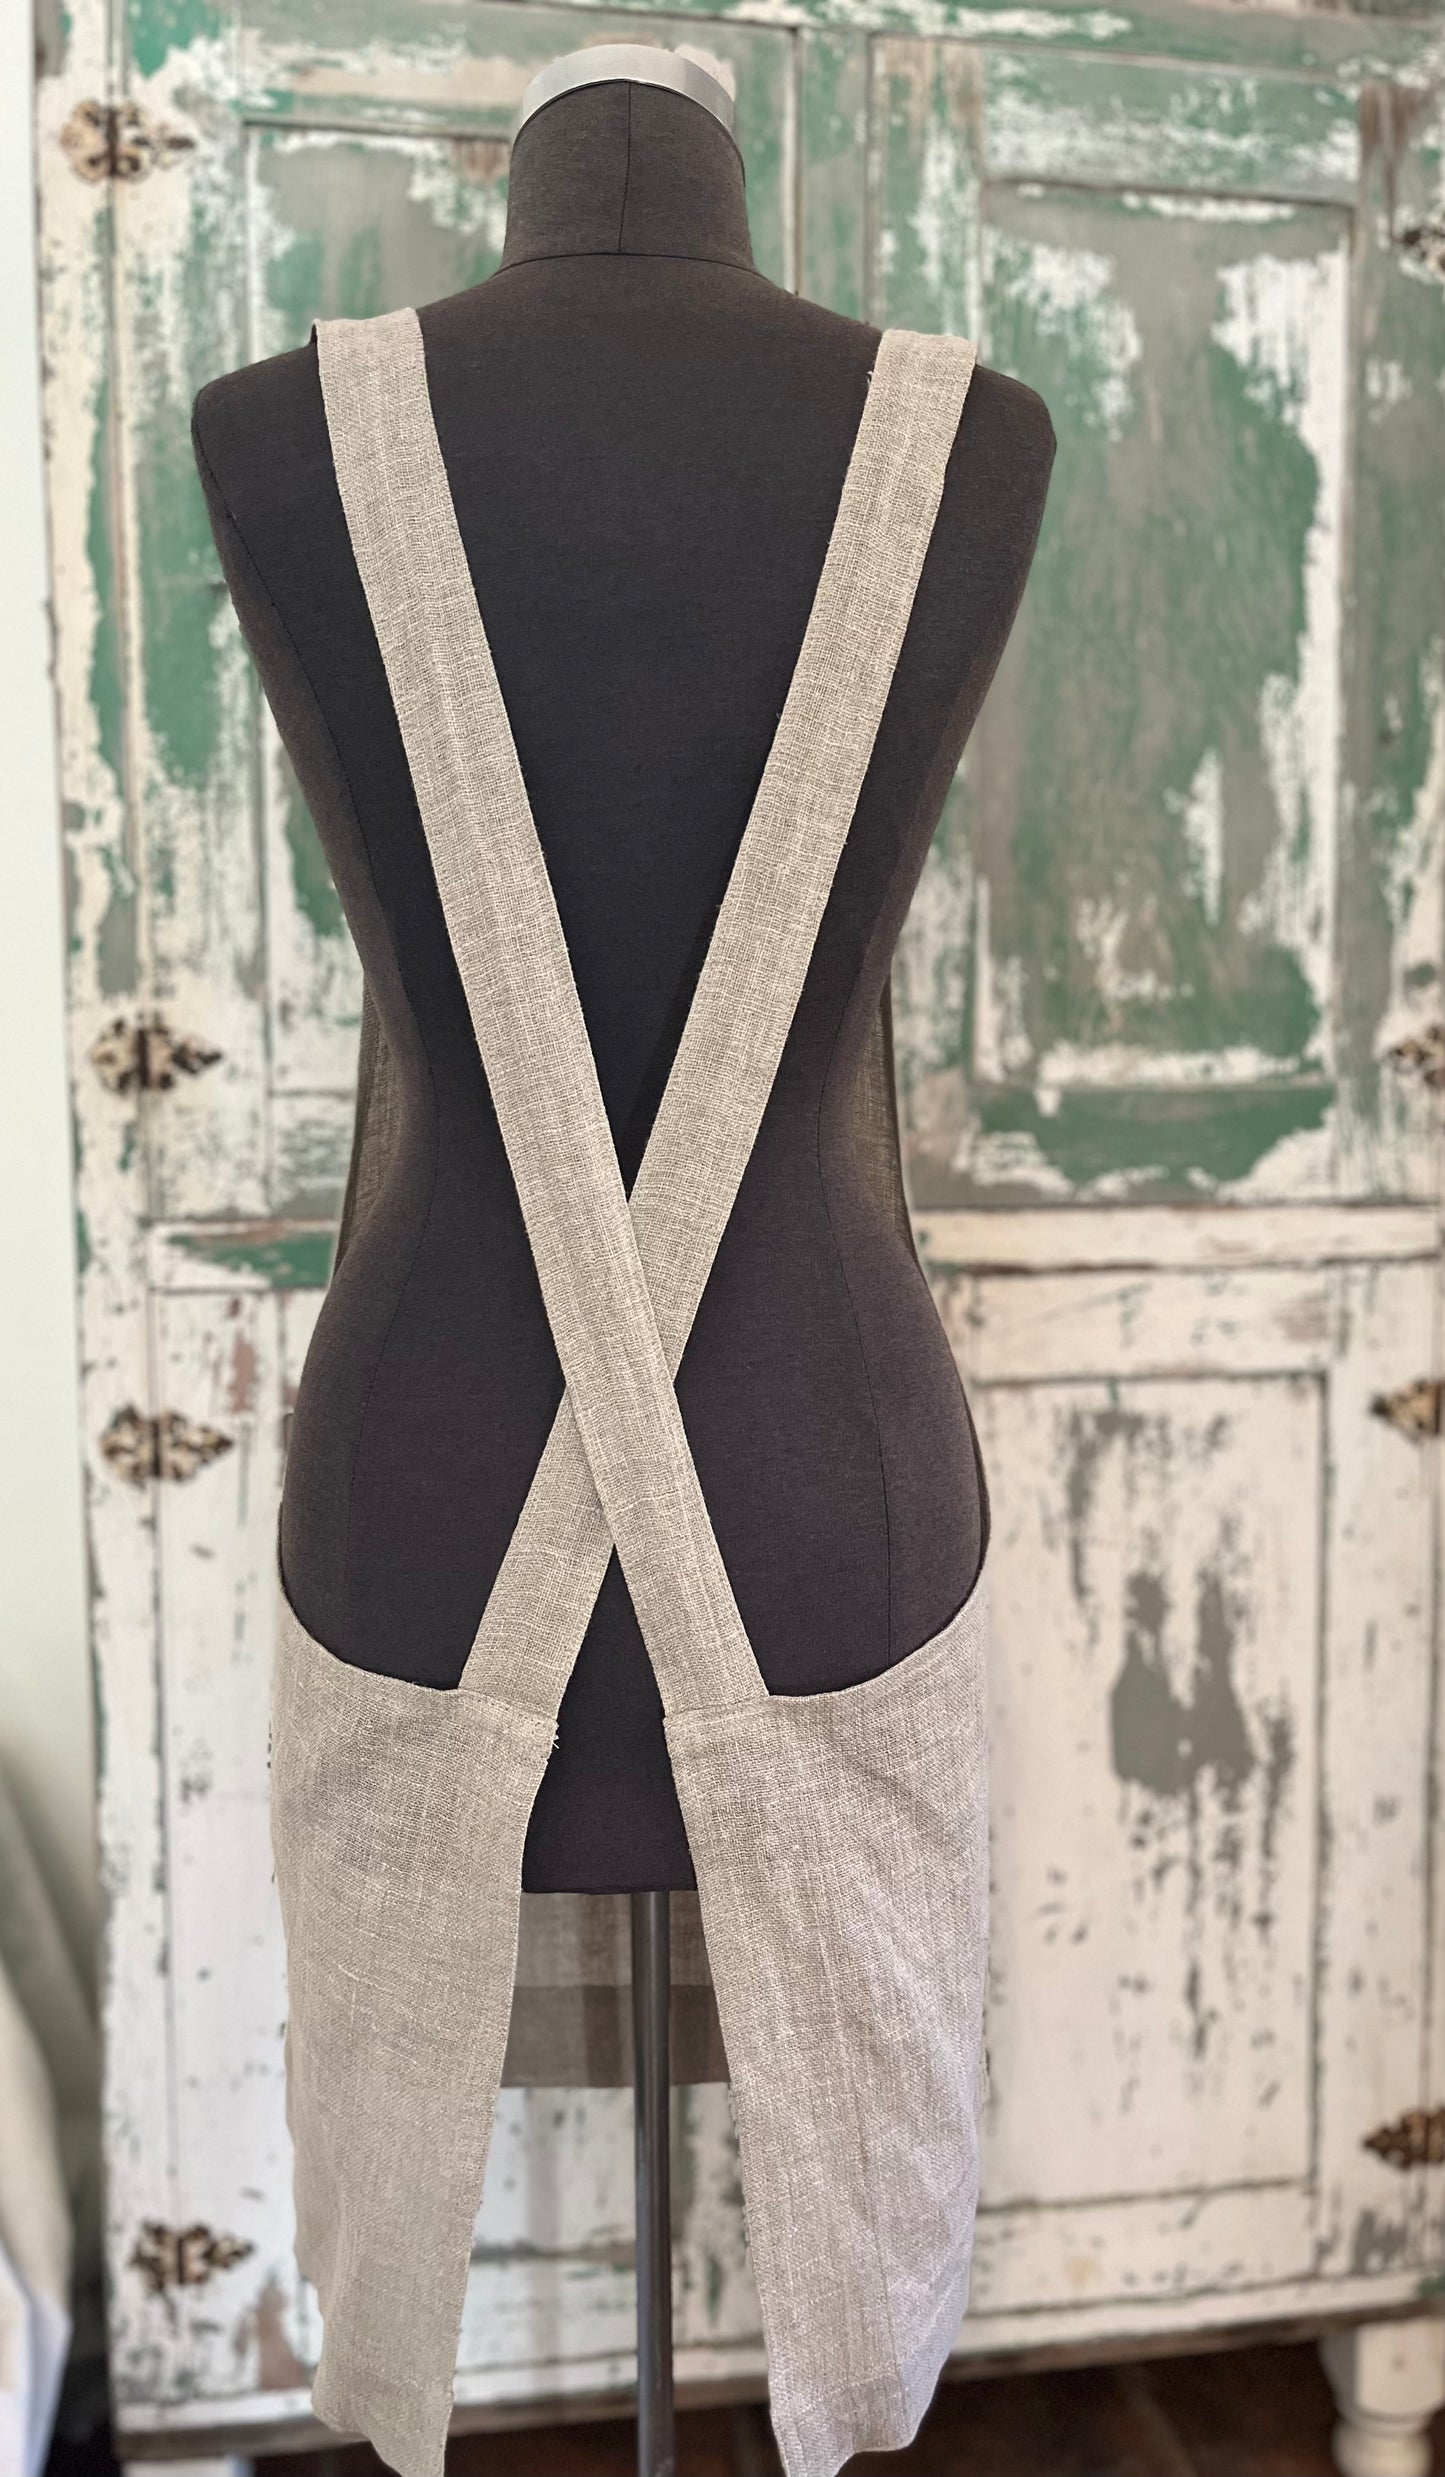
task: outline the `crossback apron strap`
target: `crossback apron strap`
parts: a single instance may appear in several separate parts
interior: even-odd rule
[[[410,311],[367,322],[328,322],[317,328],[321,376],[342,502],[392,692],[448,928],[507,1149],[568,1390],[462,1682],[503,1698],[556,1710],[614,1540],[668,1709],[765,1696],[703,1501],[671,1382],[767,1098],[896,661],[973,360],[968,346],[889,332],[882,346],[797,672],[629,1210],[551,888],[463,550],[432,417],[419,325]]]
[[[963,339],[885,332],[803,646],[631,1201],[632,1220],[670,1371],[675,1376],[763,1114],[879,727],[914,597],[976,355]],[[612,1536],[590,1480],[569,1397],[565,1398],[480,1623],[470,1673],[510,1699],[526,1700],[532,1681],[542,1678],[555,1709],[581,1644],[609,1561]],[[664,1706],[702,1701],[701,1682],[661,1672]]]

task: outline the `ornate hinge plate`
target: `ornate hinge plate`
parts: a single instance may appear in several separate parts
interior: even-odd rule
[[[228,2269],[255,2251],[251,2242],[216,2233],[201,2222],[180,2231],[154,2221],[144,2223],[129,2261],[155,2295],[163,2295],[169,2288],[202,2286],[215,2272]]]
[[[1445,1382],[1421,1378],[1393,1393],[1376,1395],[1370,1403],[1371,1413],[1413,1440],[1422,1441],[1440,1436],[1445,1415]]]
[[[1429,1025],[1420,1035],[1408,1037],[1391,1046],[1385,1053],[1388,1062],[1402,1073],[1410,1073],[1432,1090],[1445,1089],[1445,1023],[1436,1022]]]
[[[104,1085],[113,1092],[172,1090],[181,1075],[195,1076],[218,1061],[222,1053],[193,1036],[175,1035],[159,1014],[131,1021],[117,1016],[93,1044],[89,1054]]]
[[[1445,222],[1433,218],[1406,226],[1398,232],[1398,244],[1431,274],[1445,282]]]
[[[1445,2106],[1431,2110],[1413,2109],[1367,2136],[1363,2146],[1388,2164],[1404,2172],[1417,2167],[1445,2165]]]
[[[192,1422],[172,1411],[150,1417],[128,1404],[113,1417],[99,1441],[103,1455],[123,1479],[140,1488],[155,1480],[183,1481],[195,1475],[199,1470],[233,1448],[233,1438],[204,1423]]]
[[[195,148],[196,139],[153,118],[132,100],[112,105],[87,99],[78,104],[60,130],[60,144],[72,169],[82,179],[96,184],[109,180],[132,184],[157,169],[169,168]]]

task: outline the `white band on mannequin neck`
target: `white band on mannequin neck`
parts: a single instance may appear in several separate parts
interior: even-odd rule
[[[624,80],[661,86],[683,94],[709,110],[730,134],[734,134],[734,100],[720,80],[694,58],[649,44],[603,44],[580,49],[552,61],[533,77],[524,92],[517,125],[518,131],[539,108],[572,89],[596,83]]]

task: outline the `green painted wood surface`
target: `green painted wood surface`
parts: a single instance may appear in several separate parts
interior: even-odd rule
[[[1204,79],[1158,63],[1090,64],[891,38],[877,46],[875,318],[978,330],[986,360],[1034,385],[1052,408],[1060,449],[1033,577],[904,936],[898,1007],[915,1204],[1137,1197],[1429,1194],[1436,1173],[1428,1109],[1379,1063],[1411,1009],[1386,1005],[1407,933],[1414,1019],[1439,993],[1439,670],[1445,590],[1429,471],[1445,464],[1440,303],[1395,241],[1369,255],[1369,196],[1353,214],[1353,182],[1379,152],[1378,107],[1287,79]],[[1356,807],[1341,767],[1347,693],[1357,701],[1385,627],[1400,674],[1396,794],[1419,883],[1372,923],[1345,900],[1360,868]],[[1361,259],[1387,266],[1401,337],[1388,357],[1367,349],[1356,299]],[[1417,103],[1394,129],[1394,177],[1433,187],[1429,113]],[[1399,564],[1371,513],[1401,480],[1419,499],[1417,548]],[[1377,460],[1409,409],[1409,445],[1393,486]],[[1357,1069],[1345,1093],[1336,1071],[1347,1034]],[[1368,568],[1361,568],[1354,526],[1372,525]]]
[[[915,1202],[1164,1195],[1422,1194],[1434,1175],[1423,1118],[1380,1052],[1428,1008],[1430,958],[1410,874],[1422,861],[1445,621],[1417,477],[1441,454],[1440,285],[1374,227],[1435,195],[1434,25],[1175,8],[1129,12],[935,10],[922,34],[893,8],[649,14],[650,33],[712,54],[735,83],[756,247],[764,270],[851,314],[977,334],[986,358],[1040,388],[1061,444],[1040,553],[1019,624],[940,834],[899,965],[901,1046]],[[139,931],[159,1002],[210,1024],[225,1063],[180,1096],[150,1136],[151,1204],[161,1214],[327,1210],[341,1177],[359,994],[354,959],[309,818],[254,692],[217,581],[184,433],[189,394],[212,371],[302,342],[316,314],[360,314],[475,283],[495,264],[504,226],[508,133],[525,80],[561,48],[637,32],[636,13],[352,0],[324,11],[246,0],[231,36],[200,6],[132,0],[131,69],[150,109],[197,136],[194,158],[127,197],[125,442],[136,580],[132,681],[96,691],[125,747],[143,838],[138,890],[117,889],[116,952]],[[1355,527],[1408,544],[1409,592],[1374,599]],[[1344,697],[1383,660],[1389,752]],[[1389,345],[1369,346],[1361,314],[1377,298]]]

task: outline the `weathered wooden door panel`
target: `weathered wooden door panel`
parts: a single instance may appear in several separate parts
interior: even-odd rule
[[[465,2401],[610,2389],[635,2379],[634,2174],[631,2093],[626,2091],[505,2091],[500,2097],[482,2209],[478,2217],[459,2355],[458,2397]],[[724,2088],[713,2084],[673,2094],[675,2348],[681,2378],[698,2382],[762,2369],[763,2360],[756,2294],[742,2239],[735,2147]]]
[[[1360,288],[1379,284],[1399,315],[1400,249],[1380,242],[1363,176],[1379,151],[1378,123],[1344,87],[889,41],[877,46],[877,316],[978,331],[989,360],[1035,384],[1053,409],[1061,443],[1035,572],[904,945],[901,1011],[915,1203],[1222,1192],[1238,1197],[1432,1191],[1435,1129],[1420,1096],[1384,1065],[1386,1050],[1439,1006],[1439,670],[1445,604],[1435,506],[1422,519],[1438,567],[1407,563],[1405,625],[1390,629],[1393,685],[1355,764],[1369,777],[1398,730],[1397,780],[1378,798],[1345,772],[1346,698],[1369,613],[1351,600],[1355,522],[1388,566],[1383,527],[1400,522],[1397,455],[1370,426],[1396,395],[1411,408],[1410,450],[1445,458],[1439,330],[1417,314],[1388,378],[1361,328]],[[1394,135],[1391,164],[1423,182],[1431,147]],[[1381,827],[1372,867],[1359,835],[1362,796]]]
[[[1305,1221],[1258,1216],[1254,1263],[1207,1272],[1141,1270],[1149,1230],[1122,1214],[1111,1223],[1118,1269],[982,1274],[947,1261],[988,1247],[988,1225],[924,1224],[942,1309],[972,1380],[996,1508],[993,1942],[985,2225],[965,2346],[987,2348],[989,2318],[1042,2307],[1408,2271],[1427,2279],[1433,2256],[1418,2189],[1365,2143],[1380,2126],[1429,2103],[1431,1666],[1427,1646],[1436,1566],[1436,1456],[1378,1414],[1392,1367],[1432,1341],[1439,1294],[1428,1220],[1396,1225],[1391,1262],[1300,1261]]]
[[[115,986],[142,970],[169,1021],[220,1052],[216,1066],[185,1084],[149,1132],[150,1210],[162,1217],[332,1210],[342,1180],[358,1008],[357,971],[312,829],[263,714],[216,568],[188,442],[189,402],[207,376],[303,342],[315,315],[362,315],[478,282],[495,267],[504,228],[507,142],[526,79],[582,31],[563,10],[490,6],[455,15],[367,12],[363,67],[332,19],[320,44],[291,10],[252,10],[227,42],[206,25],[187,39],[137,42],[132,87],[147,124],[172,146],[166,169],[118,198],[118,488],[104,510],[135,578],[130,683],[96,672],[97,705],[141,824],[139,852],[112,890],[106,931]],[[657,20],[654,37],[701,47],[736,85],[758,263],[786,278],[796,258],[795,65],[788,37],[759,27],[716,26],[702,45],[686,20]],[[633,19],[601,16],[584,21],[592,41],[628,36]]]
[[[434,299],[482,280],[497,264],[505,218],[505,149],[493,140],[303,127],[254,129],[248,134],[245,212],[251,236],[252,353],[257,359],[304,343],[317,316],[367,316],[396,302]],[[267,709],[259,714],[265,861],[273,1147],[272,1210],[284,1214],[332,1212],[345,1172],[360,1009],[360,972],[315,829]]]
[[[197,1037],[219,1056],[204,1073],[183,1080],[144,1129],[150,1212],[183,1216],[266,1209],[267,1167],[264,932],[251,766],[257,693],[216,565],[189,442],[189,403],[204,378],[246,356],[244,221],[237,212],[241,131],[214,103],[218,47],[212,41],[157,67],[151,127],[170,169],[116,189],[112,235],[114,349],[95,419],[97,552],[113,563],[94,654],[117,668],[103,710],[115,701],[108,755],[128,811],[130,865],[111,886],[112,977],[117,988],[139,986],[177,1032]]]
[[[1078,2201],[1217,2184],[1304,2180],[1311,2160],[1309,2014],[1313,1969],[1322,1437],[1320,1386],[1311,1376],[1287,1375],[1015,1385],[985,1393],[984,1434],[1000,1502],[994,1813],[997,1861],[991,1991],[990,2203]],[[1058,2103],[1041,2122],[1032,2059],[1040,2047],[1052,2057]]]
[[[157,1295],[157,1359],[166,1397],[227,1440],[223,1453],[161,1496],[159,1558],[163,1794],[167,1813],[167,1942],[162,1955],[173,2052],[175,2226],[209,2228],[226,2252],[205,2280],[150,2300],[124,2331],[126,2349],[153,2347],[169,2356],[172,2381],[210,2396],[296,2383],[317,2339],[293,2256],[281,2041],[286,2009],[284,1964],[270,1858],[267,1791],[272,1549],[282,1441],[282,1301],[273,1290],[231,1290],[220,1273],[210,1287]]]

